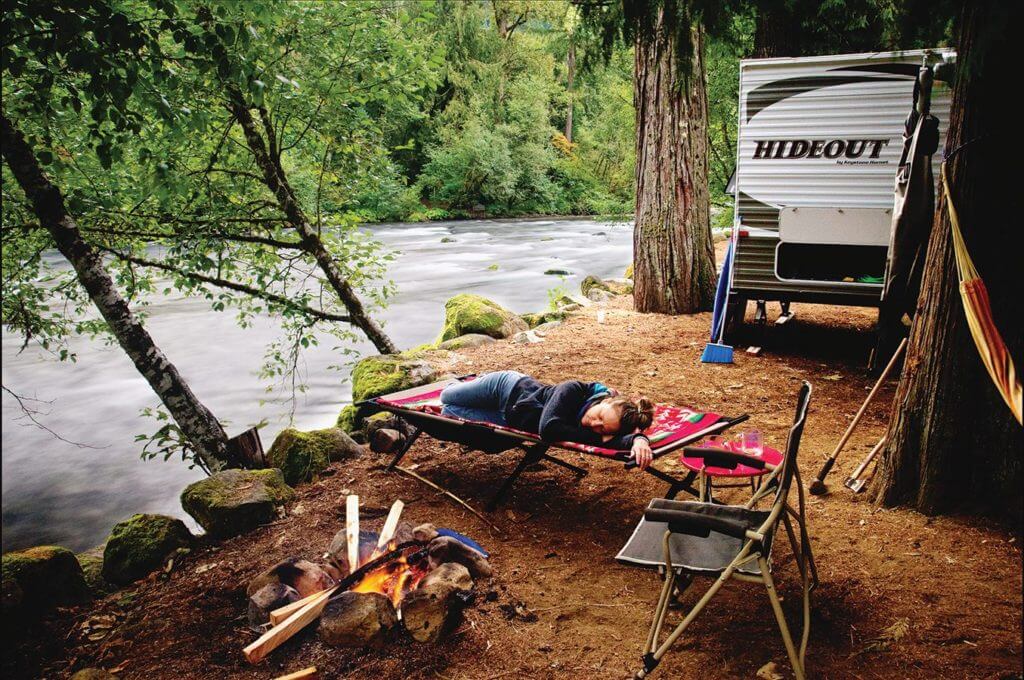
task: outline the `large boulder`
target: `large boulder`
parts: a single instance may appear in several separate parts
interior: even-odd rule
[[[455,350],[473,348],[488,344],[494,343],[495,339],[488,335],[480,333],[469,333],[441,342],[438,347],[445,350]]]
[[[357,403],[366,399],[429,383],[435,380],[438,374],[437,367],[421,354],[406,353],[400,354],[369,356],[357,363],[352,372],[352,400]]]
[[[342,408],[337,419],[335,426],[351,436],[360,431],[360,409],[353,404],[349,404]]]
[[[41,546],[2,554],[3,613],[7,615],[19,612],[39,613],[56,606],[80,603],[89,598],[89,590],[84,578],[81,566],[73,553],[65,548],[54,546]]]
[[[187,486],[181,495],[182,508],[212,537],[223,538],[239,535],[278,518],[278,508],[294,496],[293,490],[286,484],[282,470],[275,468],[259,470],[228,469]]]
[[[113,527],[104,550],[102,573],[103,578],[114,584],[125,585],[140,579],[163,566],[166,560],[179,549],[188,549],[192,544],[193,536],[181,520],[159,514],[137,514]]]
[[[283,431],[278,435],[267,454],[268,465],[282,470],[285,483],[291,486],[312,480],[332,462],[336,462],[350,458],[362,452],[362,447],[339,428],[330,428],[305,432],[290,428]]]
[[[519,316],[488,299],[474,294],[460,294],[449,299],[445,305],[445,324],[439,341],[446,341],[470,333],[477,333],[496,338],[506,338],[520,331],[527,330],[528,326]]]

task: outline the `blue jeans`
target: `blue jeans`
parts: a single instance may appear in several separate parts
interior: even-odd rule
[[[443,405],[442,414],[470,420],[482,421],[505,426],[507,422],[505,416],[505,409],[514,386],[525,374],[515,371],[499,371],[485,374],[473,380],[453,384],[445,388],[439,397]]]

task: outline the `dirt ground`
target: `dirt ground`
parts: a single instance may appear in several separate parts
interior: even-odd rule
[[[564,454],[591,472],[582,480],[551,466],[525,473],[502,508],[489,516],[496,529],[412,478],[384,471],[384,460],[371,454],[334,468],[321,481],[301,488],[285,519],[243,537],[199,548],[164,575],[84,609],[66,612],[31,632],[30,642],[7,652],[3,666],[7,677],[61,677],[88,665],[116,669],[121,678],[270,678],[315,664],[324,677],[483,679],[512,678],[626,678],[636,671],[659,584],[654,572],[617,564],[613,559],[650,499],[664,494],[665,485],[649,475],[590,457]],[[815,593],[807,669],[813,678],[1020,678],[1022,669],[1020,536],[986,520],[958,517],[929,518],[908,510],[884,510],[843,488],[842,481],[883,433],[895,384],[887,384],[829,478],[831,494],[809,499],[808,520],[822,583]],[[760,357],[737,351],[734,365],[700,364],[710,316],[672,317],[633,314],[627,297],[606,304],[603,325],[592,306],[549,333],[543,343],[520,345],[503,342],[464,352],[456,370],[472,373],[513,367],[547,381],[596,378],[625,392],[731,414],[746,412],[769,444],[783,444],[800,380],[811,380],[815,389],[801,450],[804,481],[812,478],[874,382],[865,368],[874,316],[871,311],[795,304],[796,318],[786,326],[768,326],[755,341],[765,348]],[[257,666],[248,666],[240,650],[256,636],[245,628],[246,582],[268,565],[290,555],[319,556],[343,522],[345,493],[358,492],[364,506],[385,509],[396,497],[405,500],[407,520],[428,521],[471,535],[492,552],[493,580],[478,586],[480,594],[460,628],[442,646],[396,645],[380,653],[324,647],[310,627]],[[764,664],[774,661],[783,677],[793,677],[767,599],[760,585],[733,582],[727,585],[662,663],[655,678],[753,678]],[[471,453],[422,437],[404,461],[479,509],[515,464],[514,452],[493,456]],[[786,541],[776,542],[773,569],[791,625],[799,620],[799,581]],[[90,641],[81,626],[108,617],[114,628],[103,640]],[[685,596],[691,604],[710,583],[704,579]]]

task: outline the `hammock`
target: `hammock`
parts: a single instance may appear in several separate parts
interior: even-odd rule
[[[949,214],[959,281],[959,288],[969,328],[980,357],[994,384],[1019,424],[1023,424],[1022,419],[1022,387],[1006,345],[994,322],[987,289],[969,254],[961,231],[957,212],[952,200],[944,163],[939,171]]]

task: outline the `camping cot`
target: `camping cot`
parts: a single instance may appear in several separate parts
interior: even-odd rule
[[[471,380],[476,376],[466,375],[368,399],[356,404],[363,413],[387,411],[405,420],[413,429],[396,452],[387,469],[393,470],[423,432],[439,440],[454,442],[487,453],[499,453],[515,448],[523,449],[524,455],[486,506],[490,510],[496,508],[521,474],[531,465],[545,461],[570,470],[581,477],[587,474],[586,470],[550,454],[550,449],[555,448],[624,463],[627,470],[637,466],[628,452],[571,442],[546,442],[536,434],[485,422],[467,420],[442,414],[440,394],[445,387],[458,381]],[[746,420],[749,416],[744,414],[734,418],[684,407],[657,404],[652,424],[644,433],[649,439],[655,460]],[[698,492],[692,485],[698,474],[690,470],[681,478],[650,465],[645,471],[670,486],[664,498],[673,499],[681,490],[697,496]]]

